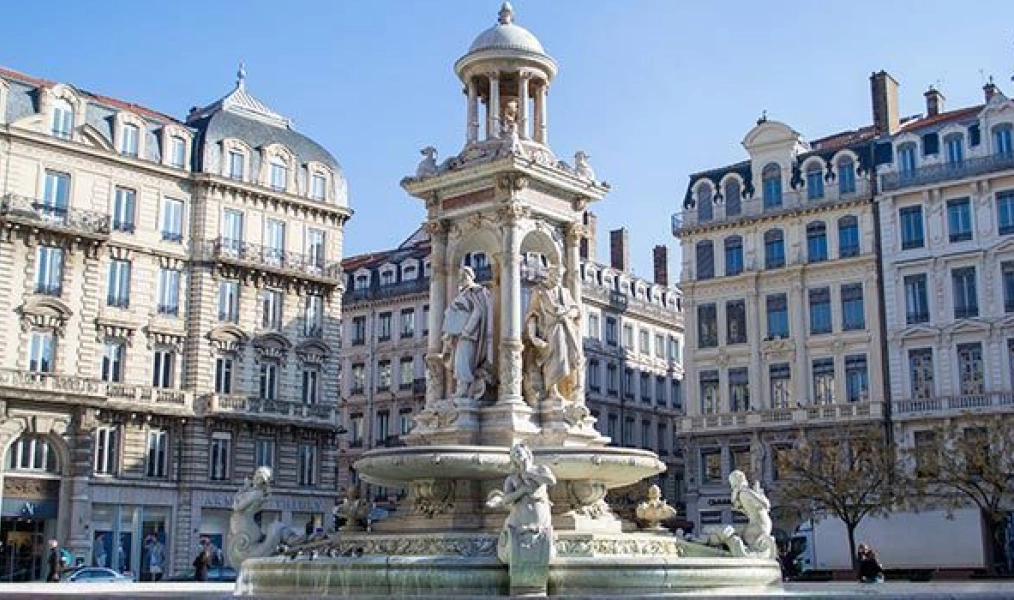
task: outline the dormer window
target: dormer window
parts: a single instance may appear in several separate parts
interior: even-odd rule
[[[782,192],[781,169],[779,165],[775,163],[769,163],[762,171],[762,184],[764,207],[766,209],[777,208],[782,205]]]
[[[288,167],[279,157],[273,157],[270,162],[270,185],[273,190],[278,191],[285,191],[287,187],[288,173]]]
[[[697,195],[698,219],[701,223],[713,220],[713,198],[712,189],[709,184],[703,184],[698,187]]]
[[[824,194],[823,169],[822,165],[817,162],[811,162],[806,169],[806,180],[807,196],[809,200],[815,200],[823,198]]]
[[[1012,126],[1009,122],[996,126],[992,129],[994,152],[996,155],[1009,156],[1014,152],[1014,146],[1012,146]]]
[[[417,269],[416,265],[407,265],[402,268],[402,277],[403,281],[408,281],[417,279]]]
[[[139,126],[132,124],[124,124],[122,129],[120,145],[120,152],[126,156],[137,157],[139,145]]]
[[[380,285],[384,286],[393,285],[395,282],[395,271],[392,269],[386,270],[380,273]]]
[[[855,175],[856,177],[855,162],[850,158],[843,158],[838,163],[837,174],[838,178],[839,194],[843,196],[847,194],[855,193],[856,189]]]
[[[229,166],[228,175],[231,179],[241,181],[244,179],[244,170],[245,158],[242,152],[231,150],[228,154]]]
[[[326,199],[326,179],[324,175],[315,172],[311,177],[310,197],[314,200],[323,201]]]
[[[354,289],[359,290],[363,290],[369,288],[370,278],[368,274],[362,273],[364,274],[356,274],[354,281]]]
[[[52,124],[51,131],[53,136],[63,139],[71,139],[74,126],[74,109],[70,102],[63,98],[59,98],[54,101],[52,117]]]
[[[904,175],[912,175],[916,167],[916,147],[914,143],[908,143],[899,146],[897,150],[898,166],[898,171]]]
[[[185,166],[186,154],[186,143],[184,139],[174,135],[170,140],[170,146],[169,150],[171,167],[182,168]]]
[[[963,136],[960,134],[951,134],[944,139],[945,143],[947,162],[950,165],[957,165],[963,161]]]

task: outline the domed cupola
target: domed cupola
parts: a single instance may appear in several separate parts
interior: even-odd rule
[[[549,84],[557,72],[556,62],[545,51],[541,43],[531,32],[514,23],[514,12],[509,2],[504,2],[499,13],[498,23],[480,34],[471,45],[468,52],[455,63],[455,72],[465,85],[465,92],[468,96],[466,146],[486,141],[512,137],[545,145],[548,141],[546,99]]]

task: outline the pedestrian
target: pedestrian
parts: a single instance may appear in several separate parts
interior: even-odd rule
[[[50,549],[47,559],[49,570],[47,577],[47,582],[59,582],[62,568],[61,563],[62,554],[61,554],[57,540],[51,539],[48,544]]]
[[[211,561],[211,557],[208,546],[209,542],[207,539],[202,539],[200,543],[200,549],[193,563],[195,570],[195,581],[207,581],[209,568]]]
[[[858,548],[859,566],[859,581],[865,583],[882,583],[885,579],[883,569],[877,558],[875,551],[869,546],[865,544],[860,544]]]

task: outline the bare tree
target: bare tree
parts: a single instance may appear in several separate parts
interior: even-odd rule
[[[811,438],[801,438],[794,448],[780,452],[778,457],[779,479],[776,497],[780,506],[819,518],[838,517],[846,527],[853,568],[857,567],[855,531],[864,518],[889,513],[895,501],[893,481],[896,464],[895,453],[885,439],[884,432],[878,428],[844,427],[833,431],[811,432]]]
[[[915,432],[915,442],[903,451],[908,463],[908,487],[913,493],[910,499],[917,507],[942,508],[948,511],[972,505],[978,507],[988,532],[987,552],[991,571],[1010,571],[1013,558],[1008,551],[1008,535],[1005,525],[1010,511],[1014,511],[1014,414],[976,419],[962,419],[938,423],[933,428]]]

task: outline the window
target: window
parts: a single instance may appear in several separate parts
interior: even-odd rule
[[[261,327],[266,329],[279,330],[282,328],[283,314],[283,296],[282,292],[277,290],[266,289],[261,291],[260,295],[261,313]]]
[[[897,151],[898,167],[899,174],[904,178],[911,177],[914,173],[916,165],[916,145],[913,143],[907,143],[898,147]]]
[[[854,194],[856,190],[856,173],[855,164],[853,160],[849,158],[845,158],[838,162],[838,186],[840,195]]]
[[[375,439],[378,445],[384,445],[390,434],[390,412],[387,410],[379,410],[376,415],[376,435]]]
[[[1012,125],[1008,123],[995,126],[992,131],[993,137],[994,154],[998,155],[1009,156],[1014,152],[1014,145],[1012,145]]]
[[[730,368],[728,372],[730,411],[737,412],[749,411],[751,407],[750,402],[749,383],[748,368],[742,367],[740,368]]]
[[[61,98],[57,98],[53,104],[53,110],[51,128],[51,132],[53,136],[63,139],[71,139],[74,126],[74,108],[68,100]]]
[[[820,405],[833,404],[835,399],[834,396],[834,362],[833,358],[813,359],[812,366],[813,388],[814,403]]]
[[[421,322],[422,326],[422,333],[421,331],[423,337],[427,336],[429,332],[429,320],[430,312],[429,305],[425,304],[423,307],[422,312]]]
[[[628,417],[624,419],[622,431],[622,445],[630,448],[633,444],[633,428],[635,420],[633,417]]]
[[[361,447],[362,445],[364,432],[364,418],[362,414],[357,413],[350,415],[350,445],[353,447]]]
[[[366,333],[366,316],[355,316],[352,320],[352,345],[362,345],[365,343]]]
[[[130,284],[131,265],[130,261],[112,259],[110,262],[108,274],[107,291],[107,306],[122,308],[126,308],[129,306]]]
[[[698,307],[698,348],[708,348],[717,347],[718,343],[717,318],[717,308],[715,304],[703,304]]]
[[[806,173],[806,180],[807,196],[809,200],[814,200],[824,198],[823,168],[818,162],[812,162],[807,166]]]
[[[739,182],[734,179],[727,181],[724,187],[724,194],[726,206],[726,216],[737,216],[741,214],[741,187]]]
[[[857,217],[849,215],[838,220],[839,254],[840,258],[854,257],[860,255],[860,246],[858,222]]]
[[[669,454],[669,445],[668,428],[666,423],[658,423],[656,431],[657,431],[657,442],[659,453],[664,456]]]
[[[698,222],[705,222],[713,220],[713,213],[714,201],[712,189],[709,184],[703,184],[698,187],[697,192]]]
[[[174,371],[175,355],[174,351],[166,349],[156,349],[153,355],[152,383],[153,387],[162,388],[170,388],[174,387]]]
[[[924,430],[914,432],[914,439],[916,466],[916,475],[919,477],[925,477],[934,476],[938,473],[939,467],[939,458],[940,446],[938,441],[936,432],[932,430]]]
[[[116,426],[101,426],[95,429],[95,440],[93,460],[93,470],[95,474],[101,474],[110,475],[115,474],[117,469],[118,447],[118,432]]]
[[[775,163],[770,163],[763,168],[762,173],[762,185],[764,209],[779,208],[782,204],[782,192],[781,169],[779,165]]]
[[[996,194],[996,199],[998,218],[998,227],[1000,235],[1006,235],[1014,233],[1014,190],[1008,190]]]
[[[1010,313],[1014,312],[1014,262],[1006,261],[1001,264],[1003,294],[1004,300],[1004,309],[1006,313]]]
[[[814,222],[807,225],[806,231],[807,237],[808,262],[821,262],[828,260],[828,248],[827,241],[826,226],[824,222]]]
[[[954,308],[954,319],[977,317],[979,313],[977,301],[976,278],[975,267],[964,267],[952,269],[952,281]]]
[[[303,404],[309,405],[313,405],[318,403],[320,392],[320,372],[318,367],[314,366],[305,366],[302,371],[302,381],[301,396]]]
[[[863,287],[861,283],[851,284],[842,285],[840,290],[842,307],[842,329],[846,331],[865,329],[865,320],[863,292]]]
[[[275,441],[271,439],[260,438],[255,441],[254,464],[255,468],[263,466],[273,468],[275,461]]]
[[[54,334],[49,331],[32,331],[29,352],[29,371],[37,373],[49,373],[53,372],[54,363],[55,345]]]
[[[240,211],[227,209],[223,211],[222,219],[221,242],[224,249],[238,256],[244,254],[244,213]]]
[[[730,469],[737,469],[742,471],[749,477],[755,476],[752,472],[752,460],[750,448],[747,446],[742,447],[736,447],[730,448],[729,454],[730,460]]]
[[[50,446],[45,439],[39,437],[26,435],[19,438],[8,450],[5,464],[8,471],[42,471],[54,473],[58,473],[56,452]]]
[[[743,270],[744,266],[742,236],[730,236],[724,240],[725,254],[725,275],[730,276],[739,275]]]
[[[120,340],[105,340],[103,348],[103,354],[101,370],[101,377],[102,381],[116,383],[121,383],[123,380],[125,357],[125,343]]]
[[[297,484],[300,486],[316,486],[316,446],[311,444],[300,444],[299,449],[299,467]]]
[[[324,230],[312,228],[307,228],[305,241],[307,258],[307,262],[310,267],[320,270],[325,266],[325,259],[326,247],[325,242],[326,238]]]
[[[377,326],[377,339],[382,342],[390,340],[392,336],[392,312],[383,312],[378,315]]]
[[[650,334],[648,330],[642,329],[639,332],[639,350],[641,354],[646,355],[650,355]]]
[[[721,451],[717,449],[712,450],[702,450],[701,455],[702,474],[701,479],[702,484],[714,484],[723,482],[721,460]]]
[[[651,421],[646,419],[642,419],[641,424],[641,434],[640,438],[641,442],[641,448],[646,449],[651,449],[651,441],[650,437],[651,433]]]
[[[649,373],[645,372],[641,372],[639,377],[640,389],[640,397],[643,402],[650,402],[652,390],[651,387],[651,377]]]
[[[311,177],[311,198],[318,201],[324,201],[326,197],[326,178],[320,174],[313,174]]]
[[[63,257],[63,248],[42,245],[37,247],[36,257],[34,290],[36,294],[52,296],[58,296],[62,295]]]
[[[984,369],[981,343],[966,343],[957,345],[958,368],[961,395],[976,395],[984,393]]]
[[[245,157],[243,153],[231,149],[228,154],[228,164],[229,166],[228,175],[231,179],[238,180],[244,180],[244,169]]]
[[[768,339],[787,338],[789,334],[789,330],[787,304],[787,298],[785,294],[772,294],[766,296],[767,321],[768,335]]]
[[[606,317],[606,340],[608,345],[617,346],[617,323],[615,318],[611,317]]]
[[[387,286],[395,284],[395,270],[392,268],[380,272],[380,279],[379,284],[382,286]]]
[[[226,279],[219,282],[218,315],[219,322],[239,323],[239,311],[240,305],[239,301],[240,285],[238,280]]]
[[[587,377],[589,390],[590,389],[597,392],[601,389],[600,380],[599,361],[595,359],[590,359],[588,366],[588,370]]]
[[[304,312],[304,335],[307,337],[322,337],[323,333],[324,313],[324,298],[316,294],[307,294]]]
[[[410,389],[412,386],[414,378],[414,359],[411,357],[403,357],[399,364],[399,387],[402,389]]]
[[[949,241],[953,243],[972,239],[972,221],[970,200],[967,197],[962,199],[952,200],[947,202],[947,210]]]
[[[216,358],[215,369],[215,392],[218,394],[232,394],[234,371],[234,361],[232,357],[226,356],[221,356]]]
[[[654,337],[654,354],[656,358],[665,359],[665,336],[657,332]]]
[[[934,374],[932,348],[920,348],[909,350],[909,365],[912,396],[915,399],[926,399],[931,398],[934,394]]]
[[[845,374],[846,398],[848,402],[866,402],[869,398],[869,381],[866,355],[850,355],[845,357]]]
[[[136,194],[135,190],[119,187],[115,187],[114,202],[112,218],[112,230],[121,232],[133,233],[135,229]]]
[[[929,310],[927,286],[927,274],[916,274],[903,277],[906,306],[906,325],[912,325],[920,323],[925,323],[929,321]]]
[[[365,365],[361,362],[356,364],[352,365],[351,380],[351,393],[355,394],[364,392],[365,386]]]
[[[383,360],[378,362],[377,367],[377,391],[385,391],[390,390],[392,382],[392,366],[390,360]]]
[[[792,393],[791,380],[791,371],[789,363],[777,363],[769,366],[769,372],[771,403],[771,408],[776,409],[791,408]]]
[[[655,396],[656,404],[662,406],[666,405],[666,392],[667,388],[665,376],[657,375],[655,377]]]
[[[700,372],[699,377],[700,387],[701,409],[701,414],[713,414],[719,412],[719,374],[717,370],[706,370]]]
[[[62,223],[66,221],[69,204],[70,182],[70,174],[47,170],[45,176],[43,195],[41,206],[36,207],[43,219]]]
[[[183,201],[167,198],[163,202],[160,228],[162,240],[174,243],[181,243],[183,239]]]
[[[826,287],[809,290],[810,326],[810,330],[811,334],[825,334],[832,332],[831,302],[830,304],[830,289]]]
[[[399,421],[400,419],[399,427],[400,435],[404,436],[412,431],[413,425],[413,420],[412,413],[410,408],[404,408],[399,410]]]
[[[747,342],[745,300],[735,300],[726,303],[726,318],[727,344],[738,344]]]
[[[279,392],[280,364],[271,360],[261,361],[259,377],[259,397],[265,400],[274,401],[279,399],[278,390]]]
[[[267,219],[265,226],[264,238],[265,244],[265,260],[274,264],[279,264],[284,260],[286,243],[286,227],[284,222],[276,219]]]
[[[131,124],[123,124],[121,134],[120,152],[126,156],[137,157],[139,144],[139,129],[137,125]]]
[[[598,340],[600,336],[600,317],[598,313],[589,312],[587,315],[587,337]]]
[[[210,447],[210,480],[227,480],[229,477],[231,454],[231,434],[224,432],[213,432]]]
[[[946,152],[946,156],[947,164],[951,166],[959,165],[963,160],[963,136],[959,134],[952,134],[945,137],[944,141]]]
[[[670,361],[680,361],[680,340],[674,336],[670,336],[668,340],[668,357]]]
[[[633,325],[629,324],[623,324],[623,347],[628,350],[632,351],[634,347]]]
[[[170,140],[170,165],[177,168],[182,168],[185,166],[186,154],[186,143],[184,139],[174,135]]]
[[[278,191],[285,191],[287,187],[288,173],[288,166],[279,158],[275,157],[270,160],[270,185],[273,190]]]
[[[696,247],[697,279],[701,280],[714,278],[714,249],[712,240],[697,242]]]
[[[150,430],[147,435],[146,458],[146,476],[152,478],[166,478],[168,471],[169,443],[168,432],[163,430]]]
[[[609,395],[616,396],[619,391],[619,378],[617,365],[611,363],[607,365],[607,391]]]
[[[924,244],[922,206],[909,206],[899,209],[899,216],[901,231],[902,249],[922,248]]]
[[[770,269],[785,267],[785,255],[783,234],[780,229],[773,229],[764,233],[765,253],[765,268]]]

